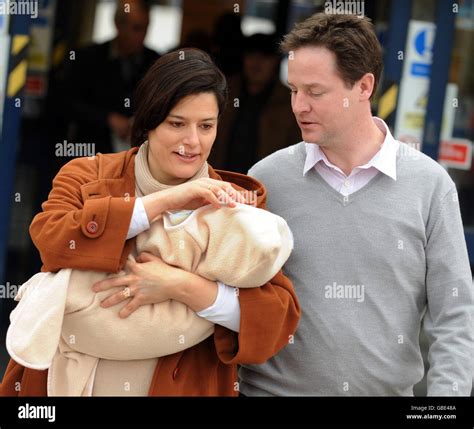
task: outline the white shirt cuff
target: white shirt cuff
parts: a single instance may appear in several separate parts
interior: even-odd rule
[[[150,228],[150,224],[141,198],[136,198],[134,207],[129,228],[128,233],[126,238],[127,240],[136,236],[142,232]]]
[[[234,287],[228,286],[220,282],[217,282],[218,286],[218,293],[215,302],[209,307],[196,313],[198,316],[225,327],[235,332],[239,332],[240,328],[240,305],[238,295],[238,289]]]

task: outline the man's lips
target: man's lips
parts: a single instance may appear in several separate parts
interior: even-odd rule
[[[302,127],[312,127],[310,126],[320,125],[316,122],[310,121],[306,121],[298,120],[298,124]]]

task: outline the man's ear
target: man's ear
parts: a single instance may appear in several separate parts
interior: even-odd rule
[[[373,74],[371,73],[367,73],[362,76],[362,77],[357,83],[357,85],[359,89],[359,98],[361,101],[365,100],[369,100],[372,94],[374,87],[375,82],[375,78]]]

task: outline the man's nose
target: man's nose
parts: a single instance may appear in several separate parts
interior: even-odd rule
[[[311,107],[309,103],[305,94],[300,91],[297,92],[292,94],[292,109],[295,114],[300,114],[305,112],[309,112],[311,109]]]

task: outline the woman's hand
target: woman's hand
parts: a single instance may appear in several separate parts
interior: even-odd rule
[[[186,271],[167,264],[158,257],[144,252],[136,260],[140,262],[127,261],[126,266],[127,275],[111,278],[98,282],[93,285],[93,291],[98,292],[121,286],[122,290],[111,295],[100,303],[102,307],[110,307],[118,304],[122,302],[129,301],[119,312],[120,318],[126,318],[138,308],[143,305],[158,303],[174,298],[176,294],[179,290],[185,277]]]
[[[200,311],[212,305],[216,300],[218,289],[217,283],[206,279],[198,275],[167,264],[162,259],[147,252],[143,252],[137,257],[136,262],[127,261],[126,268],[131,272],[126,275],[107,279],[93,284],[93,291],[98,292],[121,286],[122,290],[111,295],[100,303],[102,307],[109,307],[130,299],[127,305],[123,307],[119,313],[120,317],[125,318],[142,305],[162,302],[171,299],[181,302],[196,312]]]
[[[212,204],[215,208],[219,208],[223,205],[227,205],[231,207],[236,207],[236,202],[245,204],[247,202],[245,197],[235,190],[229,182],[221,181],[208,178],[202,178],[193,181],[184,183],[180,185],[142,197],[142,201],[149,220],[151,222],[166,210],[195,209],[207,204]]]

